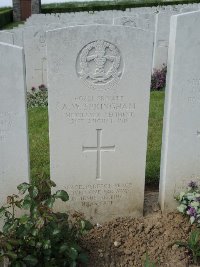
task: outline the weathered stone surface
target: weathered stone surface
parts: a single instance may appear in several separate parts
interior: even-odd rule
[[[153,60],[152,69],[159,69],[163,67],[163,64],[167,65],[168,50],[169,40],[170,24],[170,20],[171,16],[176,14],[180,11],[171,11],[169,12],[163,12],[156,14],[156,18],[155,35],[154,45]]]
[[[142,29],[149,30],[153,32],[155,31],[155,15],[153,14],[139,14],[141,15],[129,16],[125,16],[125,15],[120,17],[114,18],[114,24],[117,25],[121,25],[125,26],[134,27]]]
[[[37,87],[42,84],[46,85],[47,81],[46,76],[46,35],[45,31],[43,27],[38,27],[34,26],[36,27],[30,27],[24,28],[23,36],[24,40],[25,61],[26,63],[26,78],[27,90],[30,91],[32,87]]]
[[[153,60],[152,69],[159,69],[163,67],[163,64],[167,65],[168,51],[169,40],[170,26],[170,22],[171,16],[175,15],[179,13],[183,13],[194,10],[198,10],[199,6],[195,4],[193,5],[189,5],[187,6],[183,5],[179,5],[175,6],[168,11],[164,11],[160,12],[156,15],[155,36],[154,45]]]
[[[129,27],[105,25],[94,25],[92,26],[75,26],[48,32],[47,40],[48,79],[49,101],[51,177],[59,187],[66,189],[70,196],[69,207],[85,213],[86,217],[96,222],[100,222],[120,216],[137,216],[143,214],[145,163],[146,159],[147,133],[152,51],[153,45],[153,33]],[[62,209],[59,202],[58,208]]]
[[[23,182],[28,182],[29,178],[29,164],[28,141],[27,123],[26,102],[25,75],[24,54],[22,48],[6,44],[0,43],[0,85],[1,83],[0,92],[0,186],[1,190],[0,195],[0,207],[3,203],[5,204],[7,196],[12,194],[17,193],[17,185]]]
[[[42,84],[47,85],[46,63],[46,30],[51,29],[60,28],[63,26],[60,24],[50,24],[49,26],[45,26],[43,27],[39,26],[25,27],[23,30],[23,41],[25,54],[26,72],[26,77],[27,91],[31,91],[32,86],[36,88]]]
[[[8,31],[0,31],[0,42],[6,43],[9,44],[14,44],[14,38],[12,33]]]
[[[200,75],[199,71],[200,67],[200,38],[198,25],[200,25],[200,12],[189,13],[173,16],[171,20],[169,46],[168,69],[164,123],[162,151],[160,186],[160,192],[159,199],[162,209],[166,211],[171,210],[176,208],[177,204],[174,198],[175,195],[186,188],[187,184],[190,180],[195,180],[199,181],[200,173],[200,122],[199,118],[200,110]]]
[[[14,45],[22,47],[24,47],[23,37],[24,27],[17,27],[19,28],[15,28],[10,31],[11,32],[13,33]]]
[[[47,85],[46,63],[47,65],[46,58],[46,31],[52,29],[63,28],[70,25],[79,24],[90,24],[94,23],[103,24],[112,24],[113,21],[112,18],[104,19],[103,14],[92,19],[92,18],[87,16],[81,17],[77,20],[71,20],[67,23],[66,21],[62,20],[54,20],[56,21],[60,21],[60,23],[54,23],[48,24],[42,23],[46,26],[37,25],[23,28],[23,37],[24,41],[23,42],[25,51],[26,69],[26,76],[27,90],[30,91],[32,87],[37,87],[43,84]],[[19,40],[20,35],[18,34],[16,37],[16,41]]]
[[[29,26],[35,24],[48,23],[59,23],[63,20],[69,24],[71,20],[74,24],[77,24],[77,21],[81,19],[86,18],[88,24],[91,24],[92,21],[97,24],[99,19],[103,18],[104,20],[107,19],[128,16],[135,16],[147,14],[155,14],[159,12],[167,13],[174,12],[187,12],[192,10],[199,9],[200,4],[193,3],[193,4],[176,5],[170,6],[171,5],[165,6],[142,7],[140,8],[127,8],[125,11],[117,10],[102,11],[88,12],[65,13],[49,14],[34,14],[29,18],[27,19],[26,24],[29,24]],[[92,20],[97,20],[96,23]]]

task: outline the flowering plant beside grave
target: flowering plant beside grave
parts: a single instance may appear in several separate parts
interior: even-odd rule
[[[37,90],[35,87],[32,87],[31,90],[31,94],[29,91],[27,94],[27,102],[28,108],[39,107],[47,107],[48,105],[48,92],[47,87],[43,84],[39,86]]]
[[[151,80],[151,90],[154,90],[159,91],[165,88],[166,82],[167,67],[166,65],[162,65],[164,66],[160,69],[155,69],[152,75]]]
[[[176,199],[180,204],[177,209],[178,209],[178,211],[184,214],[189,216],[191,224],[195,222],[200,223],[200,188],[198,187],[196,182],[191,181],[188,185],[186,192],[181,192],[179,195]]]
[[[54,212],[53,209],[54,202],[59,200],[64,202],[68,201],[69,197],[66,191],[62,190],[58,190],[53,194],[51,194],[51,186],[55,187],[55,183],[49,180],[41,180],[37,186],[33,184],[23,183],[18,186],[18,189],[21,195],[12,195],[7,197],[7,205],[0,208],[0,218],[4,217],[4,224],[2,232],[0,230],[0,262],[5,259],[9,259],[10,265],[14,267],[21,266],[35,266],[39,267],[50,266],[54,267],[59,266],[76,266],[77,263],[87,263],[87,256],[78,243],[81,236],[83,234],[91,227],[90,223],[82,219],[79,215],[73,216],[71,222],[67,213]],[[20,209],[22,211],[27,210],[28,212],[18,217],[15,215],[16,209]]]

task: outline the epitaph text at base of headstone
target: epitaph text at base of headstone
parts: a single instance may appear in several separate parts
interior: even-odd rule
[[[92,26],[78,26],[47,32],[47,41],[48,78],[49,100],[51,179],[55,181],[58,186],[66,190],[70,196],[68,207],[84,213],[86,217],[95,222],[100,222],[120,216],[137,216],[142,214],[143,210],[145,170],[146,153],[150,79],[153,38],[152,33],[145,31],[122,26],[94,25]],[[64,209],[59,203],[56,208]]]

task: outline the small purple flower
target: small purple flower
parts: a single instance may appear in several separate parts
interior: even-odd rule
[[[44,84],[40,84],[42,85],[39,85],[38,89],[39,87],[39,90],[44,91],[48,90],[47,89],[45,85]]]
[[[160,69],[154,69],[154,73],[152,74],[151,81],[151,90],[160,90],[164,88],[166,83],[167,66],[163,64],[162,68]]]
[[[36,90],[35,86],[34,88],[33,86],[31,89],[32,92],[35,92]]]
[[[188,187],[192,188],[193,190],[198,188],[197,183],[193,181],[191,181],[188,183]]]
[[[194,207],[190,207],[187,212],[190,216],[192,216],[196,217],[197,215],[196,209]]]

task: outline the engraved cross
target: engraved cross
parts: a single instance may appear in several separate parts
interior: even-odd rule
[[[115,145],[111,146],[102,146],[101,142],[102,138],[102,129],[97,129],[97,146],[95,147],[84,147],[83,145],[82,150],[84,152],[97,152],[97,156],[96,173],[96,178],[97,180],[101,180],[101,152],[104,152],[115,151]]]
[[[35,71],[37,71],[41,72],[41,77],[42,83],[43,85],[45,81],[44,77],[45,79],[45,73],[46,69],[45,68],[46,58],[42,58],[41,64],[41,68],[35,69]]]

